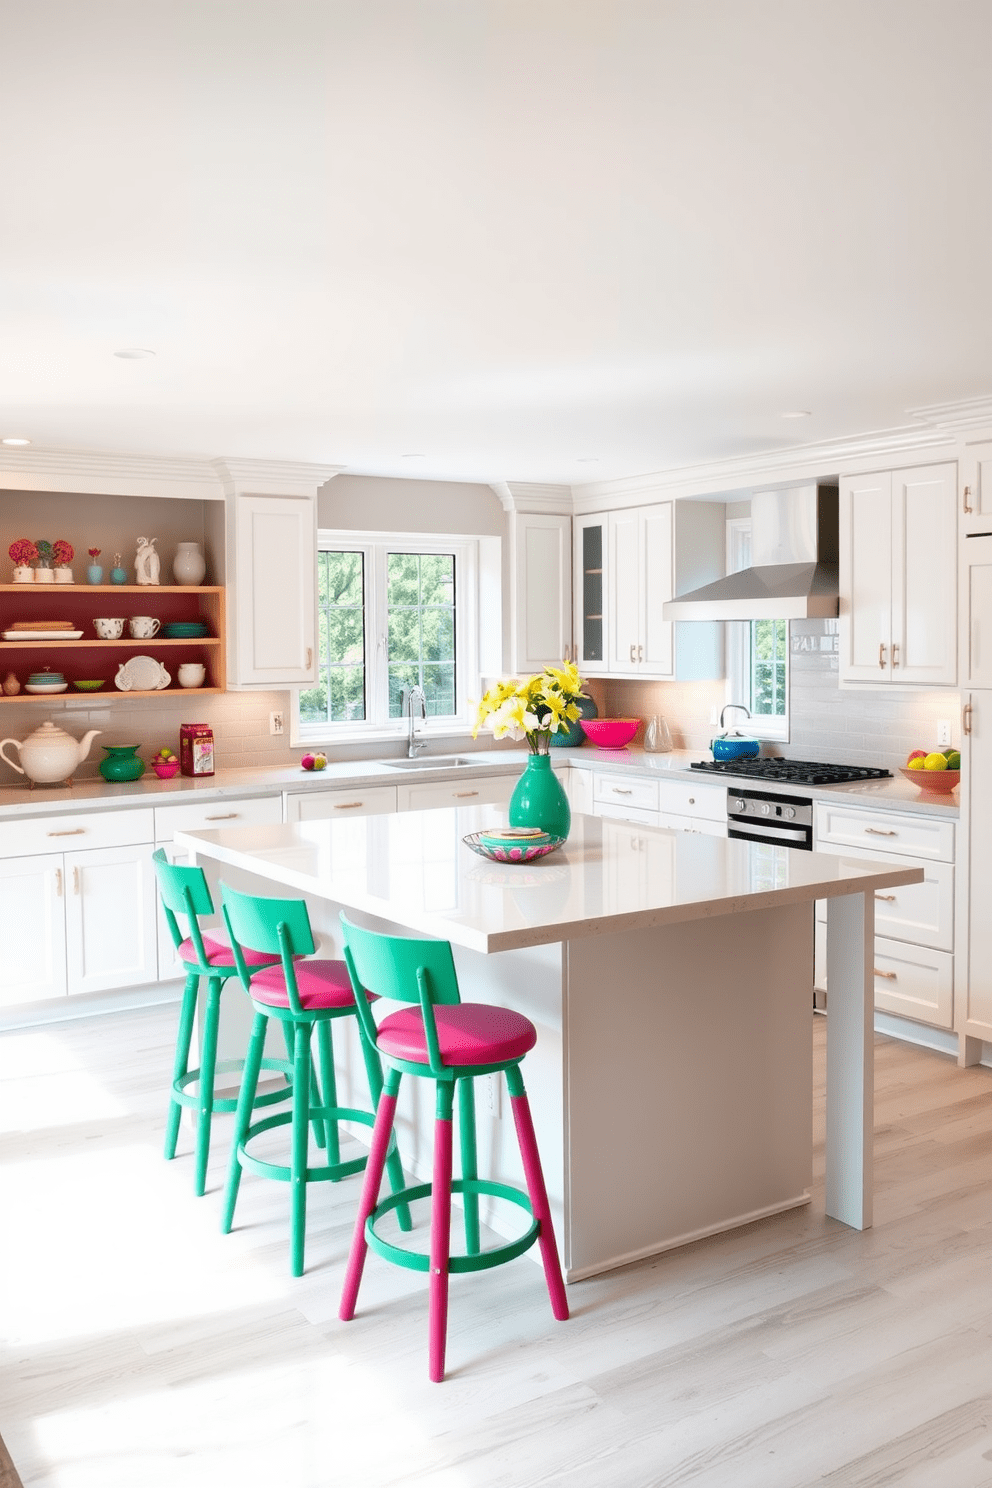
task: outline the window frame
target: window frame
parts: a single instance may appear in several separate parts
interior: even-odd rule
[[[472,698],[478,697],[482,662],[480,632],[481,597],[493,591],[492,570],[494,560],[498,580],[500,540],[468,535],[444,535],[429,533],[390,533],[349,530],[318,529],[317,551],[359,552],[363,554],[365,574],[364,620],[367,718],[350,722],[302,723],[300,716],[300,694],[307,688],[294,688],[291,711],[291,745],[334,745],[360,741],[389,741],[406,739],[408,720],[388,717],[388,594],[387,555],[391,553],[451,554],[455,562],[455,714],[417,721],[418,738],[470,734],[473,720]]]
[[[727,621],[726,626],[726,650],[728,687],[727,702],[743,702],[750,710],[753,700],[753,681],[750,664],[752,621]],[[772,716],[752,714],[749,723],[737,715],[739,723],[754,737],[771,742],[790,742],[790,699],[791,677],[789,624],[786,620],[785,677],[785,714]],[[750,555],[751,517],[733,517],[726,520],[726,567],[729,574],[748,566]]]

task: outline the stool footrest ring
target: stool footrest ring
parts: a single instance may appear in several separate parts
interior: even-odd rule
[[[284,1111],[251,1125],[238,1149],[238,1161],[243,1169],[261,1176],[285,1182],[292,1182],[292,1172],[289,1166],[268,1161],[255,1156],[247,1151],[247,1143],[265,1132],[291,1123],[293,1119],[292,1111]],[[336,1181],[364,1170],[368,1160],[368,1153],[345,1162],[306,1167],[305,1182],[324,1181]],[[314,1106],[308,1112],[308,1121],[353,1121],[372,1128],[375,1122],[375,1113],[355,1108]],[[395,1138],[391,1137],[389,1154],[395,1150]]]
[[[261,1069],[282,1073],[287,1082],[273,1090],[257,1095],[253,1103],[253,1109],[269,1106],[288,1099],[292,1093],[291,1081],[293,1066],[289,1061],[272,1058],[263,1058]],[[201,1103],[199,1094],[186,1089],[201,1079],[201,1068],[194,1068],[173,1082],[173,1098],[183,1106],[198,1109]],[[219,1060],[215,1067],[215,1075],[230,1074],[243,1075],[244,1060]],[[215,1097],[211,1107],[215,1113],[228,1113],[236,1111],[238,1100],[237,1095],[230,1097]]]
[[[451,1194],[464,1193],[494,1197],[515,1204],[531,1216],[532,1222],[520,1237],[477,1254],[456,1254],[448,1256],[447,1269],[451,1275],[489,1269],[509,1261],[525,1253],[540,1236],[540,1224],[534,1217],[531,1202],[527,1193],[515,1187],[484,1179],[454,1179],[451,1184]],[[386,1260],[407,1269],[425,1272],[430,1270],[429,1254],[394,1245],[377,1234],[374,1226],[387,1213],[399,1207],[431,1196],[433,1184],[427,1183],[404,1188],[381,1201],[366,1221],[365,1236],[369,1247]]]

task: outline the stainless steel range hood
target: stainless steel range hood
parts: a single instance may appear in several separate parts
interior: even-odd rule
[[[838,493],[836,487],[811,485],[793,489],[755,493],[751,502],[751,566],[668,601],[663,607],[664,619],[684,621],[833,618],[838,615]]]

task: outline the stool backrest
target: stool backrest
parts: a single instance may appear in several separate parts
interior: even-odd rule
[[[280,955],[290,1007],[294,1014],[302,1014],[293,962],[293,956],[312,954],[316,948],[306,904],[302,899],[271,898],[244,894],[221,882],[221,891],[225,922],[229,932],[236,965],[243,987],[250,993],[251,970],[243,957],[242,946],[270,955]]]
[[[436,1072],[443,1068],[433,1011],[434,1005],[458,1004],[461,1000],[451,947],[448,941],[388,936],[367,930],[351,923],[342,912],[340,917],[344,944],[344,954],[363,1031],[372,1044],[376,1046],[376,1028],[365,994],[369,993],[388,1000],[420,1004],[424,1021],[425,1036],[431,1069]]]
[[[165,917],[175,946],[179,948],[184,938],[176,917],[179,913],[187,918],[189,935],[202,967],[206,964],[207,959],[197,919],[199,915],[213,914],[214,908],[213,900],[202,869],[196,866],[173,864],[169,862],[164,849],[159,848],[153,854],[152,859],[156,874]]]

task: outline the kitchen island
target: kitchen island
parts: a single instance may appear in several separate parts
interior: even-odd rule
[[[516,1006],[538,1025],[539,1042],[524,1066],[569,1281],[808,1202],[811,1179],[811,1048],[813,900],[827,899],[831,983],[828,1046],[826,1213],[859,1229],[871,1224],[873,895],[878,889],[921,880],[920,868],[858,862],[578,815],[565,848],[531,865],[501,865],[476,857],[462,841],[465,834],[502,820],[499,807],[479,807],[176,834],[177,845],[267,892],[307,895],[319,924],[332,936],[339,907],[373,928],[443,937],[454,945],[464,996]],[[499,1178],[517,1179],[515,1156],[495,1089],[480,1124],[480,1147]],[[404,1161],[424,1171],[424,1113],[411,1106],[399,1131]]]

